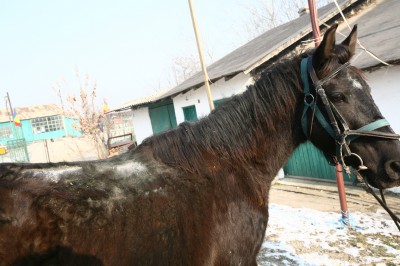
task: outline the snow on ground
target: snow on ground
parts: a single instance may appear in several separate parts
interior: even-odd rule
[[[391,191],[391,192],[400,194],[400,187],[393,187],[395,188],[386,189],[389,191]]]
[[[355,212],[350,214],[350,227],[345,227],[340,220],[340,213],[324,212],[306,208],[294,208],[282,205],[270,204],[269,209],[270,216],[265,238],[258,257],[258,265],[302,265],[306,266],[333,265],[400,265],[400,234],[397,228],[387,215],[384,210],[380,210],[376,213],[365,213]]]

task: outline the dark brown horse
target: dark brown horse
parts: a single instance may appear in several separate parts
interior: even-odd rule
[[[320,80],[337,71],[323,85],[328,98],[352,130],[383,118],[371,98],[369,87],[355,67],[342,67],[355,52],[356,30],[341,44],[335,45],[335,26],[327,31],[319,48],[275,64],[258,73],[254,83],[241,95],[236,96],[219,107],[208,116],[194,123],[184,123],[172,130],[150,138],[133,150],[112,159],[86,162],[44,164],[0,164],[0,265],[233,265],[256,265],[256,257],[262,243],[268,220],[268,195],[272,180],[297,146],[309,137],[317,146],[330,155],[336,154],[335,142],[317,119],[313,119],[313,112],[303,112],[305,104],[304,87],[300,72],[301,61],[312,54],[312,65]],[[386,188],[400,185],[400,141],[361,136],[350,143],[350,149],[362,158],[369,170],[361,171],[371,184],[379,188]],[[346,162],[356,168],[360,162],[347,155]],[[307,134],[303,134],[301,119],[308,117]],[[392,132],[389,126],[381,126],[376,132]],[[323,116],[329,116],[318,99]],[[312,88],[313,100],[318,97]]]

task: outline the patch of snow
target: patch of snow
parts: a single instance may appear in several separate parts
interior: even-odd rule
[[[395,193],[400,193],[400,187],[392,187],[394,188],[387,189],[387,190],[392,192]]]
[[[350,213],[351,227],[343,226],[340,213],[330,212],[323,212],[306,208],[294,208],[282,205],[270,204],[269,209],[269,220],[265,238],[258,259],[258,265],[302,265],[307,266],[330,265],[361,265],[380,262],[385,260],[396,259],[395,263],[400,263],[396,258],[400,258],[400,234],[392,220],[388,220],[383,210],[376,213],[362,213],[358,212]],[[384,244],[380,239],[390,239],[391,244]],[[384,251],[375,254],[378,249]]]
[[[360,256],[359,255],[359,248],[355,247],[348,247],[350,248],[346,248],[342,251],[353,256],[354,257]]]

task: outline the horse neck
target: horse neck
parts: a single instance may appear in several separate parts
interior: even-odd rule
[[[189,172],[195,172],[208,175],[219,169],[227,168],[236,169],[255,169],[266,174],[275,174],[281,168],[296,146],[301,142],[300,137],[299,117],[300,81],[298,67],[285,65],[281,63],[259,79],[241,95],[237,95],[215,110],[208,116],[194,123],[182,123],[175,129],[147,140],[144,144],[151,146],[155,158],[168,165],[179,168]]]

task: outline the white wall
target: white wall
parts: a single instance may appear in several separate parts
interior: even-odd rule
[[[68,137],[57,139],[52,140],[54,141],[46,140],[40,140],[29,144],[27,148],[28,149],[29,157],[31,163],[59,162],[66,161],[79,161],[94,160],[99,159],[99,155],[95,144],[90,138],[81,136],[83,137]],[[105,146],[103,152],[106,152]]]
[[[372,94],[375,101],[384,116],[389,122],[396,133],[400,133],[400,66],[391,66],[389,67],[383,67],[370,73],[366,72],[367,81],[371,87]]]
[[[184,94],[180,94],[173,98],[173,102],[177,121],[177,124],[184,122],[183,108],[188,106],[195,105],[196,109],[197,117],[200,118],[205,116],[209,114],[210,110],[206,92],[205,85],[195,90],[191,90]],[[240,73],[227,81],[223,78],[214,83],[210,85],[212,97],[214,101],[217,100],[230,97],[233,95],[240,93],[244,91],[248,85],[253,83],[253,79],[248,75],[243,74],[245,73]]]
[[[383,67],[372,72],[366,72],[366,78],[372,89],[372,94],[378,106],[385,117],[389,122],[396,133],[400,133],[400,66]],[[191,90],[184,94],[180,94],[173,98],[173,102],[178,125],[184,121],[183,107],[195,105],[198,118],[208,115],[210,111],[208,103],[206,91],[204,86],[195,90]],[[241,73],[227,81],[221,79],[211,85],[212,99],[217,100],[229,97],[236,94],[243,92],[247,86],[253,83],[253,79],[248,75]],[[133,115],[134,125],[137,143],[139,144],[146,138],[153,134],[148,107],[138,109],[133,111]]]
[[[137,144],[139,144],[146,138],[153,135],[152,127],[150,118],[149,114],[149,110],[148,106],[143,108],[137,109],[133,111],[133,124],[136,138]]]

